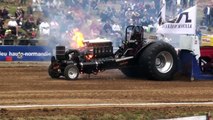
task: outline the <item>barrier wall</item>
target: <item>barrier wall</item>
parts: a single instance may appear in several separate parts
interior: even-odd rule
[[[0,61],[50,61],[52,54],[53,56],[52,49],[46,46],[0,46]]]

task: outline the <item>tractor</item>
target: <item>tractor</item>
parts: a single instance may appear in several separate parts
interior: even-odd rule
[[[135,26],[131,25],[131,26],[126,27],[124,41],[123,39],[122,44],[114,53],[113,48],[112,41],[108,40],[88,40],[84,42],[84,47],[77,49],[68,49],[64,46],[56,46],[56,55],[51,57],[51,63],[49,66],[48,72],[51,78],[56,78],[63,77],[68,80],[74,80],[79,78],[79,74],[97,74],[106,70],[113,69],[118,69],[125,75],[129,77],[139,78],[143,77],[154,80],[171,80],[176,72],[178,67],[178,58],[177,53],[173,46],[166,42],[153,37],[153,38],[144,38],[144,28],[141,26]]]

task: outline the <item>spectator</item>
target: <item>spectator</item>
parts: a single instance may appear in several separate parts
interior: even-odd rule
[[[4,38],[9,39],[14,38],[15,35],[13,35],[11,30],[9,29],[8,29],[5,31]]]
[[[187,3],[188,0],[182,0],[182,4],[183,8],[187,8],[188,4]]]
[[[57,37],[57,39],[60,35],[60,27],[58,22],[54,19],[51,21],[50,22],[50,32],[51,36]]]
[[[131,18],[136,26],[137,25],[139,24],[140,14],[139,12],[135,11],[133,11],[132,14]]]
[[[8,11],[6,6],[5,6],[2,11],[2,17],[4,20],[9,19],[9,11]]]
[[[91,37],[94,38],[99,36],[100,34],[101,28],[101,24],[97,21],[93,21],[91,25],[90,26],[90,32],[91,30],[90,34],[91,32]]]
[[[15,17],[11,17],[11,18],[8,23],[7,25],[8,29],[10,29],[12,34],[18,36],[18,25],[16,21]]]
[[[160,11],[160,0],[154,0],[155,7],[156,11]]]
[[[94,0],[91,2],[91,6],[93,10],[97,10],[98,9],[98,5],[96,0]]]
[[[39,0],[32,0],[32,3],[33,11],[42,11],[41,2],[43,1]]]
[[[28,18],[28,19],[31,23],[35,23],[35,20],[33,14],[30,14]]]
[[[75,19],[73,17],[73,13],[70,11],[68,11],[66,15],[66,19],[71,20]]]
[[[122,42],[122,34],[117,32],[115,33],[114,34],[115,39],[113,41],[113,46],[117,47],[121,46]]]
[[[103,27],[104,33],[111,33],[112,32],[112,28],[110,22],[108,21],[107,20]]]
[[[82,0],[82,6],[84,10],[88,10],[89,8],[89,1],[87,0]]]
[[[17,9],[15,13],[16,20],[19,26],[22,26],[22,24],[24,17],[25,12],[24,11],[21,7],[17,7]]]
[[[112,31],[115,32],[121,32],[121,27],[117,22],[113,22],[115,23],[112,25]]]
[[[194,0],[190,0],[189,2],[189,6],[192,7],[194,4]]]
[[[211,16],[210,12],[211,14],[211,10],[210,6],[206,6],[204,9],[205,21],[205,25],[208,26],[210,25]]]
[[[37,27],[38,26],[40,25],[42,21],[40,17],[38,18],[37,19],[35,22]]]
[[[173,5],[172,7],[173,3],[173,0],[166,0],[166,10],[169,11],[169,14],[172,15],[175,13],[172,13],[172,9]]]
[[[22,5],[26,5],[26,1],[28,0],[21,0],[20,3]]]
[[[24,24],[23,27],[23,28],[26,32],[28,36],[32,37],[32,34],[36,28],[35,22],[33,16],[31,15]]]
[[[199,41],[201,41],[202,33],[199,27],[197,27],[196,32],[197,37],[198,35]]]
[[[3,37],[5,33],[4,24],[3,18],[0,17],[0,37]]]
[[[27,13],[28,15],[33,14],[33,9],[31,4],[30,3],[27,7]]]
[[[102,13],[101,11],[100,17],[102,22],[105,22],[109,20],[109,15],[108,17],[107,11],[103,11]]]
[[[39,26],[39,35],[42,37],[46,37],[50,35],[50,26],[48,22],[46,22],[48,21],[44,19]]]
[[[4,17],[2,16],[3,10],[4,9],[0,8],[0,18]]]
[[[125,10],[125,15],[126,19],[130,19],[132,16],[132,12],[133,12],[129,7],[126,12]]]
[[[210,26],[213,26],[213,7],[211,5],[210,10]]]

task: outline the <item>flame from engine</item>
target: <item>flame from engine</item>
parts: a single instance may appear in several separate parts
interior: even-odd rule
[[[83,42],[84,40],[84,36],[82,32],[80,32],[78,28],[74,28],[76,29],[73,29],[73,33],[72,40],[70,44],[72,48],[80,48],[84,46]]]

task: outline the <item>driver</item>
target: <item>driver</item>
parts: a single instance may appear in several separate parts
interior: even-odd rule
[[[139,42],[141,41],[143,36],[142,37],[143,32],[141,28],[138,26],[133,28],[133,32],[131,36],[130,40],[135,40]]]

